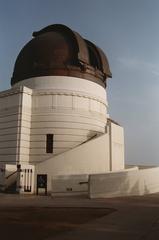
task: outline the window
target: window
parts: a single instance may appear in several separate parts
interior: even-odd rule
[[[53,134],[47,134],[46,137],[46,153],[53,153]]]

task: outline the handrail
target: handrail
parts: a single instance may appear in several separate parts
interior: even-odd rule
[[[17,169],[16,171],[7,176],[6,179],[10,178],[11,176],[18,172]]]

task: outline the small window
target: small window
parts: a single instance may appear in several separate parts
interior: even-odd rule
[[[47,134],[46,137],[46,153],[53,153],[53,134]]]

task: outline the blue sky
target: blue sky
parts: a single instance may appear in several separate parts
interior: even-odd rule
[[[159,0],[114,0],[65,0],[16,0],[12,1],[6,0],[0,0],[0,91],[10,88],[10,80],[12,73],[15,60],[19,52],[26,42],[30,40],[32,32],[54,23],[61,23],[66,25],[78,32],[84,37],[90,40],[104,50],[108,57],[113,77],[108,83],[107,89],[109,105],[109,112],[112,118],[125,127],[126,162],[134,164],[159,164],[159,61]]]

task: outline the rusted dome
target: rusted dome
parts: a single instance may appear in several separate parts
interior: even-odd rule
[[[98,83],[103,86],[106,86],[106,79],[111,76],[108,60],[103,51],[91,42],[82,38],[79,34],[73,31],[65,25],[55,24],[56,25],[51,25],[37,32],[33,32],[33,39],[26,44],[19,54],[15,63],[13,75],[11,81],[11,85],[28,78],[43,76],[68,76],[82,78],[97,82]]]

